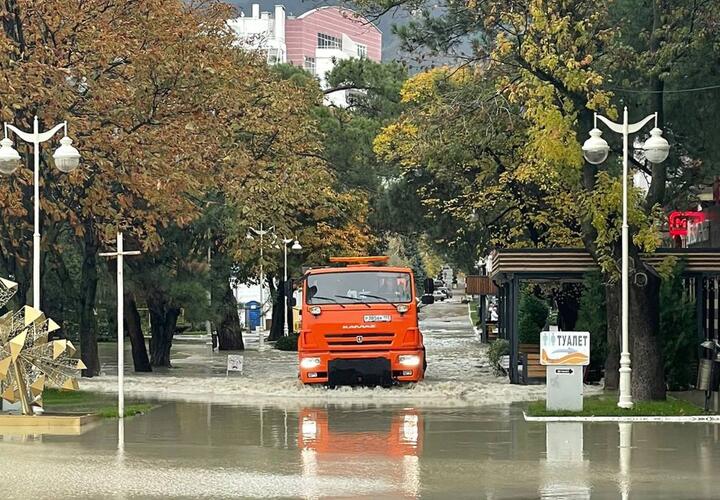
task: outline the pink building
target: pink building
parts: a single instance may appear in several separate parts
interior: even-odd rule
[[[381,55],[382,34],[374,24],[350,10],[335,6],[327,6],[311,10],[296,18],[287,18],[285,31],[288,61],[295,65],[308,68],[314,58],[317,75],[322,77],[324,73],[318,65],[318,59],[331,58],[342,59],[352,57],[363,57],[380,62]]]
[[[228,25],[235,31],[244,45],[250,48],[266,52],[268,63],[272,64],[287,62],[305,69],[317,77],[323,87],[327,87],[326,74],[333,69],[338,60],[362,57],[379,62],[381,58],[382,33],[374,24],[351,10],[335,6],[326,6],[311,10],[297,17],[286,17],[284,6],[276,5],[273,12],[261,12],[258,4],[252,4],[251,16],[245,16],[242,12],[239,18],[228,21]],[[331,104],[346,105],[347,91],[337,91],[325,97]]]

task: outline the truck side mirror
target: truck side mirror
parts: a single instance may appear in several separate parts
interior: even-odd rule
[[[424,294],[421,299],[422,304],[427,305],[434,304],[434,297],[435,296],[431,295]]]

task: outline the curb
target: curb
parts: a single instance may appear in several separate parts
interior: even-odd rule
[[[720,424],[720,415],[675,416],[571,416],[537,417],[529,416],[523,411],[524,420],[530,422],[577,422],[600,423],[598,422],[615,423],[716,423]]]

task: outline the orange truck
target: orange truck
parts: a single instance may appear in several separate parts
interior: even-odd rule
[[[306,384],[324,384],[332,387],[342,385],[389,385],[422,380],[426,367],[425,347],[418,323],[418,302],[416,298],[414,277],[411,268],[384,266],[389,257],[336,257],[329,260],[338,266],[312,269],[306,272],[303,278],[301,325],[298,343],[299,363],[299,379]],[[431,279],[421,300],[423,304],[433,303]]]

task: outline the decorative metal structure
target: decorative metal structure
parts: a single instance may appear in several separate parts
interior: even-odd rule
[[[22,414],[33,415],[33,406],[42,407],[42,394],[46,385],[51,385],[68,390],[78,390],[77,378],[78,371],[86,367],[81,360],[72,358],[77,351],[68,339],[49,341],[49,334],[61,328],[53,320],[48,318],[39,310],[29,306],[25,306],[16,312],[10,312],[0,317],[0,381],[3,387],[0,397],[11,403],[21,402]],[[17,283],[0,278],[0,307],[5,306],[17,291]]]

